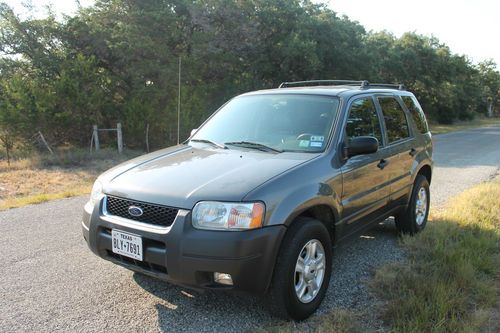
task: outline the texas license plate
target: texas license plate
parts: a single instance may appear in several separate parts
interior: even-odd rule
[[[138,260],[143,261],[142,240],[141,236],[136,235],[113,229],[112,232],[112,252],[118,254]]]

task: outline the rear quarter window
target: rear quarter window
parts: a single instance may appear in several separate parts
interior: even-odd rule
[[[422,109],[421,108],[416,100],[416,98],[411,96],[403,96],[401,97],[405,105],[409,111],[415,124],[419,131],[419,132],[423,134],[428,132],[429,131],[426,119]]]

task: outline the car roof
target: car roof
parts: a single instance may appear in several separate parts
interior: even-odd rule
[[[242,96],[261,95],[268,94],[299,94],[333,96],[348,98],[355,95],[369,93],[375,94],[376,93],[388,93],[405,96],[410,96],[413,94],[405,90],[390,88],[383,88],[374,86],[372,87],[363,87],[351,85],[334,85],[336,86],[321,85],[317,86],[313,86],[291,87],[268,89],[254,91],[239,95]]]

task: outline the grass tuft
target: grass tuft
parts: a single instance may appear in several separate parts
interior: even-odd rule
[[[2,210],[21,207],[32,204],[36,204],[59,199],[82,195],[89,194],[91,190],[91,186],[82,186],[74,189],[56,193],[42,194],[30,195],[22,197],[18,197],[8,198],[4,200],[0,201],[0,210]]]
[[[426,230],[414,237],[403,237],[402,244],[406,248],[409,258],[407,262],[386,265],[378,269],[371,285],[376,294],[386,302],[383,318],[393,331],[416,332],[500,332],[498,317],[500,306],[499,297],[500,281],[500,179],[492,182],[481,184],[466,191],[452,200],[445,210],[434,215]]]
[[[346,309],[337,309],[328,313],[320,315],[314,316],[310,319],[306,321],[300,322],[289,321],[265,328],[258,329],[254,333],[325,333],[329,332],[344,333],[353,333],[364,332],[364,331],[359,324],[359,319],[353,312]]]

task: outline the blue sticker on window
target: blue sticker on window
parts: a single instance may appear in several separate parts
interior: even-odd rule
[[[324,142],[312,142],[314,141],[310,142],[310,147],[322,147],[323,143]]]

